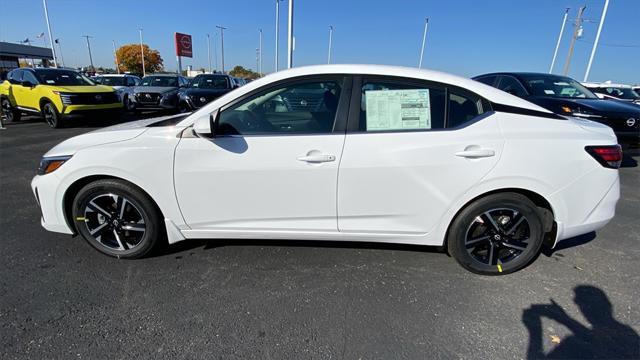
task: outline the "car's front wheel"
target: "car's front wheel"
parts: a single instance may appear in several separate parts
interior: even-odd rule
[[[57,110],[54,104],[50,102],[45,102],[42,107],[42,115],[49,126],[53,128],[59,128],[63,127],[63,119],[61,115]]]
[[[132,101],[128,95],[125,95],[124,100],[124,104],[126,111],[132,112],[135,111],[136,107],[135,103]]]
[[[20,111],[12,106],[10,100],[7,98],[2,98],[0,105],[2,109],[2,115],[4,115],[8,123],[9,122],[16,122],[20,120],[21,116],[21,115]]]
[[[110,256],[121,258],[140,258],[150,253],[159,243],[164,233],[161,214],[150,197],[138,188],[126,182],[115,179],[105,179],[93,182],[83,187],[76,196],[73,203],[72,214],[77,230],[89,244],[101,252]]]
[[[447,241],[449,253],[465,268],[475,273],[487,275],[498,275],[512,273],[525,267],[539,254],[543,241],[544,234],[542,219],[539,211],[535,204],[525,196],[515,193],[499,193],[480,198],[461,211],[451,224]]]

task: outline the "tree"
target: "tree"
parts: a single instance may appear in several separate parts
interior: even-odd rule
[[[256,79],[260,77],[260,74],[251,70],[252,69],[246,69],[239,65],[233,68],[229,73],[232,77],[233,76],[246,79],[252,79],[252,80]]]
[[[120,47],[116,52],[116,54],[121,72],[127,71],[133,73],[142,74],[141,50],[139,44],[128,44]],[[148,45],[143,44],[144,54],[145,72],[152,73],[163,70],[163,61],[158,50],[150,49]]]

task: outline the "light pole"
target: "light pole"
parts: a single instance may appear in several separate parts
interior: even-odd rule
[[[59,39],[55,39],[55,43],[58,44],[59,53],[62,65],[62,67],[65,67],[63,55],[61,48],[60,39],[58,38]]]
[[[207,46],[208,52],[207,50],[208,57],[209,73],[212,73],[212,69],[211,54],[211,47],[210,34],[207,33],[206,35],[207,39]]]
[[[118,74],[120,74],[119,65],[117,54],[116,46],[115,44],[115,40],[112,40],[114,55],[115,62],[117,73]]]
[[[552,61],[549,69],[549,73],[552,73],[561,41],[566,23],[568,15],[570,8],[567,7],[565,11],[559,35],[555,49]]]
[[[139,28],[140,45],[141,51],[141,59],[142,67],[143,77],[146,76],[145,65],[144,57],[143,38],[143,34],[142,36],[143,29],[141,28]]]
[[[279,49],[279,2],[283,0],[276,0],[276,4],[275,35],[275,71],[276,73],[279,69],[279,59],[278,55]]]
[[[93,64],[91,50],[90,44],[90,40],[89,39],[93,37],[88,35],[86,35],[81,36],[86,38],[86,39],[88,50],[89,57],[90,61],[91,68],[93,72],[95,72],[95,68]]]
[[[425,23],[423,35],[422,43],[419,61],[419,69],[422,68],[423,58],[424,50],[426,42],[426,37],[428,26],[429,19],[427,18],[425,18]]]
[[[262,42],[263,34],[262,29],[259,29],[259,51],[258,55],[259,55],[258,68],[258,72],[262,77]]]
[[[288,48],[287,65],[290,69],[293,65],[293,23],[294,0],[289,0],[288,13]]]
[[[53,38],[49,19],[48,12],[47,4],[46,0],[43,0],[43,3],[45,15],[48,31],[51,48],[53,56],[53,61],[56,68],[58,67],[55,48],[53,41]]]
[[[332,47],[332,36],[334,28],[330,24],[329,29],[329,40],[328,53],[328,57],[327,64],[329,64],[331,63]]]
[[[224,56],[224,38],[223,31],[228,28],[219,25],[215,26],[219,29],[220,29],[221,41],[221,67],[222,73],[225,73]]]
[[[586,82],[588,78],[596,50],[599,40],[599,39],[605,19],[608,8],[609,2],[609,0],[605,0],[605,3],[603,11],[597,32],[597,33],[594,44],[593,45],[588,64],[583,81],[584,82]]]

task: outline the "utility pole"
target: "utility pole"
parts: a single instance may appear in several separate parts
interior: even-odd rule
[[[331,63],[332,43],[332,37],[334,28],[330,24],[329,29],[329,40],[328,53],[328,57],[327,64],[329,64]]]
[[[599,39],[605,19],[608,8],[609,2],[609,0],[605,0],[605,3],[603,11],[597,32],[597,33],[594,44],[593,45],[588,64],[583,81],[584,82],[586,82],[588,78],[597,46],[598,45]]]
[[[575,43],[581,32],[583,20],[582,16],[587,6],[583,6],[579,8],[578,15],[574,22],[574,30],[567,57],[564,67],[563,74],[567,76],[569,69],[570,64],[574,49]]]
[[[423,58],[424,50],[426,42],[426,37],[428,26],[429,19],[428,18],[425,18],[425,24],[423,34],[422,44],[421,49],[419,61],[419,69],[422,68]]]
[[[54,65],[56,68],[58,67],[56,54],[55,47],[53,42],[53,38],[50,23],[48,14],[47,1],[43,0],[43,3],[45,15],[48,31],[51,48],[52,52]]]
[[[206,33],[207,40],[208,57],[209,73],[212,73],[212,69],[211,54],[211,47],[210,34]]]
[[[90,43],[89,39],[93,37],[88,35],[85,35],[81,36],[86,38],[90,62],[91,68],[93,72],[95,72],[95,68],[93,64],[91,50]]]
[[[262,45],[263,33],[262,29],[259,29],[259,51],[258,55],[259,55],[258,68],[258,72],[262,77]]]
[[[217,48],[215,37],[216,34],[214,34],[213,49],[213,56],[214,60],[215,70],[217,73],[218,67]]]
[[[282,0],[276,0],[276,17],[275,22],[276,20],[275,27],[275,71],[276,73],[279,69],[279,56],[278,58],[279,52],[279,2]]]
[[[260,69],[259,68],[260,57],[259,48],[254,49],[256,50],[256,69]],[[259,70],[256,71],[259,73]]]
[[[224,38],[223,31],[228,28],[219,25],[215,26],[219,29],[220,29],[221,41],[221,59],[222,65],[221,63],[222,69],[222,73],[225,73],[224,56]]]
[[[118,74],[120,74],[119,65],[117,54],[116,46],[115,44],[115,40],[112,40],[114,54],[115,62],[117,73]]]
[[[566,23],[568,15],[570,8],[567,7],[564,14],[562,23],[559,35],[555,49],[551,64],[549,69],[549,73],[552,73],[553,69],[557,56],[557,55],[561,41]]]
[[[293,46],[294,48],[293,40],[293,18],[294,0],[289,0],[288,13],[288,48],[287,65],[289,69],[293,66]]]
[[[139,28],[140,45],[141,51],[141,59],[142,65],[143,77],[146,76],[145,66],[144,55],[143,38],[143,34],[142,36],[143,29],[141,28]]]

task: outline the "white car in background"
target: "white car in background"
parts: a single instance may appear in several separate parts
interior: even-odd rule
[[[49,231],[80,235],[98,251],[120,258],[139,258],[167,239],[170,244],[187,239],[296,239],[381,242],[445,246],[453,257],[468,270],[482,274],[506,274],[527,266],[539,253],[544,241],[553,246],[559,241],[602,228],[613,217],[619,196],[618,168],[623,157],[611,128],[595,122],[559,116],[517,97],[478,82],[444,73],[408,68],[368,65],[326,65],[290,69],[260,78],[217,99],[192,114],[134,122],[106,128],[66,140],[46,153],[31,186],[42,212],[42,225]]]
[[[640,106],[640,93],[630,85],[620,84],[615,84],[609,81],[602,83],[581,83],[595,94],[602,99],[615,100],[634,103]]]
[[[127,90],[139,85],[141,82],[141,78],[137,76],[130,74],[103,74],[97,76],[93,78],[94,81],[102,85],[110,86],[114,88],[120,100],[127,109],[128,110],[132,110],[128,107],[131,107],[130,103],[124,98],[129,95]]]

